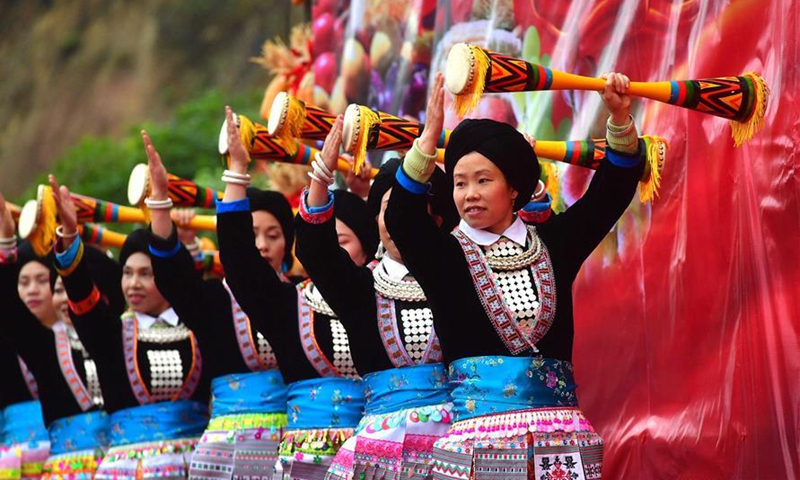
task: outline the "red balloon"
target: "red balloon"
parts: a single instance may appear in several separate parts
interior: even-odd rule
[[[329,51],[318,56],[314,62],[313,68],[314,72],[315,83],[321,87],[330,94],[337,76],[337,64],[335,55]]]
[[[321,55],[321,53],[333,51],[334,47],[335,31],[335,17],[329,13],[324,13],[314,20],[313,25],[314,46],[315,56]]]

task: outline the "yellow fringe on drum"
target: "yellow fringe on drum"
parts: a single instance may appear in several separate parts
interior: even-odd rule
[[[551,196],[551,209],[557,212],[563,211],[559,210],[562,206],[563,200],[561,197],[561,192],[558,171],[558,165],[552,161],[540,161],[541,168],[544,174],[546,191]]]
[[[239,124],[239,133],[246,150],[249,151],[252,147],[253,142],[256,135],[256,127],[255,123],[245,116],[237,113]],[[230,153],[226,153],[223,157],[223,161],[227,168],[230,168],[231,161],[230,157]],[[248,154],[248,162],[251,160]]]
[[[58,224],[56,217],[57,211],[52,189],[50,186],[40,185],[38,191],[38,201],[37,226],[30,235],[29,240],[36,254],[41,257],[45,256],[51,251],[56,240],[56,235],[55,231]]]
[[[644,174],[640,182],[639,196],[641,201],[645,203],[653,201],[658,194],[658,190],[661,180],[661,174],[665,162],[668,145],[667,141],[662,137],[646,135],[642,137],[645,143],[646,155],[646,162]]]
[[[747,120],[741,121],[730,120],[732,135],[734,142],[734,146],[739,147],[745,142],[750,140],[752,136],[763,128],[766,110],[770,94],[770,90],[761,76],[754,72],[747,72],[743,76],[752,80],[754,85],[754,92],[755,97],[752,114]]]
[[[359,174],[365,162],[367,146],[371,129],[376,125],[380,123],[380,119],[379,115],[369,108],[364,106],[359,105],[359,118],[357,139],[353,149],[354,162],[353,167],[354,173]]]
[[[287,95],[287,109],[285,113],[285,117],[280,127],[275,133],[275,137],[281,140],[290,154],[294,154],[297,149],[294,140],[302,136],[303,127],[306,120],[306,110],[305,105],[302,101],[291,95]]]
[[[455,95],[453,107],[459,119],[463,118],[467,114],[475,109],[480,102],[485,88],[486,77],[490,63],[490,59],[483,49],[474,45],[468,45],[471,55],[470,74],[470,78],[467,85],[461,94]]]

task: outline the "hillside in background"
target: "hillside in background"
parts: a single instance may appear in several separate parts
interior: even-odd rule
[[[253,98],[253,93],[266,87],[269,77],[266,71],[249,61],[250,57],[258,55],[264,40],[278,36],[286,38],[292,25],[305,19],[306,12],[288,1],[234,0],[223,2],[207,0],[180,1],[154,0],[131,1],[111,0],[6,1],[0,4],[0,155],[0,189],[9,197],[17,196],[37,177],[52,167],[54,160],[87,135],[121,138],[134,126],[146,121],[161,122],[172,120],[176,107],[213,89],[224,103],[237,98]],[[214,146],[217,138],[197,140]],[[237,107],[258,110],[258,104]],[[224,114],[219,104],[219,123]],[[87,163],[98,159],[84,158]]]

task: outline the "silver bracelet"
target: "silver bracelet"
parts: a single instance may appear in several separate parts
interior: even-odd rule
[[[227,184],[231,184],[240,185],[245,187],[249,186],[251,182],[250,179],[246,179],[224,175],[220,179]]]
[[[4,248],[8,249],[16,247],[17,243],[17,237],[14,235],[11,236],[6,238],[0,237],[0,248]]]
[[[326,188],[330,187],[334,182],[333,179],[329,178],[330,177],[321,178],[313,171],[309,171],[308,176],[314,181],[322,185]]]
[[[329,169],[323,160],[320,152],[316,152],[315,155],[315,160],[311,163],[317,163],[319,166],[328,177],[332,177],[334,176],[333,172]]]
[[[77,237],[78,233],[80,232],[76,231],[70,234],[64,234],[63,229],[63,225],[58,225],[55,231],[55,232],[58,237],[68,239]]]
[[[156,210],[160,209],[165,210],[171,209],[173,206],[173,202],[171,198],[164,199],[160,200],[155,200],[148,197],[143,201],[147,207],[152,210]]]
[[[236,178],[234,179],[245,180],[250,181],[252,177],[251,176],[250,174],[244,173],[245,174],[240,173],[230,170],[226,169],[223,173],[223,177]]]

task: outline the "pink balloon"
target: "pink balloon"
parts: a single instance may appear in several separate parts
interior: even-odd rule
[[[331,52],[321,53],[315,60],[313,66],[315,83],[321,87],[330,94],[337,76],[337,64],[335,55]]]
[[[315,55],[320,55],[321,53],[333,51],[334,47],[335,31],[335,19],[333,15],[329,13],[324,13],[314,20],[313,24],[314,46]]]

